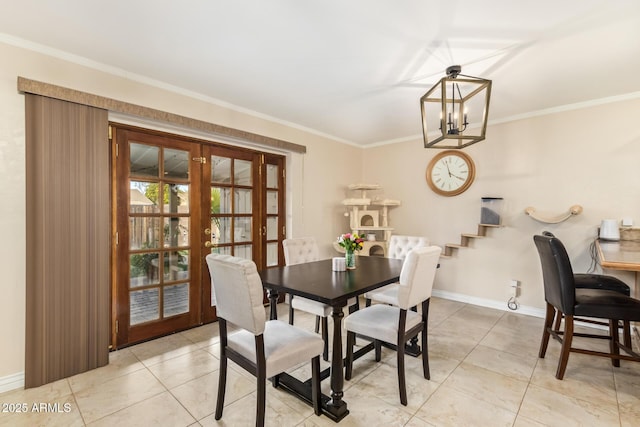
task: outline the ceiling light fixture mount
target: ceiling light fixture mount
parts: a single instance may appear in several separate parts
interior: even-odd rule
[[[490,80],[461,74],[461,65],[454,65],[447,68],[447,77],[443,78],[420,98],[424,141],[424,148],[460,149],[485,139],[492,80]]]

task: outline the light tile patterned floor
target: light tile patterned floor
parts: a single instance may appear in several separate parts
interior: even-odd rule
[[[563,426],[640,426],[640,363],[623,362],[621,368],[613,369],[608,359],[571,354],[565,380],[559,381],[554,378],[560,345],[552,339],[546,359],[537,358],[542,319],[433,298],[430,313],[430,359],[432,380],[422,379],[420,359],[407,358],[408,406],[399,405],[395,353],[385,348],[382,363],[375,363],[372,353],[355,362],[353,380],[345,382],[345,397],[351,413],[338,425],[345,426]],[[111,353],[108,366],[34,389],[12,391],[0,395],[0,403],[8,410],[10,404],[26,404],[27,413],[0,413],[0,425],[21,426],[45,425],[50,426],[249,426],[254,424],[255,402],[255,379],[231,362],[229,371],[224,415],[220,423],[214,420],[219,365],[218,326],[210,324]],[[285,392],[267,386],[267,426],[335,426],[328,418],[314,416],[311,408]],[[296,326],[313,329],[313,316],[297,312]],[[301,376],[310,375],[306,366],[292,373]],[[279,306],[282,320],[287,318],[287,305]],[[329,393],[329,381],[323,381],[323,392]],[[35,413],[33,403],[44,411]]]

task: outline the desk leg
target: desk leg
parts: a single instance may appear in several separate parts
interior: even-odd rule
[[[278,295],[279,297],[277,290],[269,289],[267,289],[267,294],[268,298],[270,301],[270,320],[277,320],[277,305]]]
[[[637,299],[640,299],[640,271],[635,271],[635,285],[633,293],[633,297]],[[640,322],[632,322],[632,332],[635,333],[637,339],[640,341],[640,334],[638,330],[639,325],[640,327]]]
[[[332,315],[333,323],[333,338],[331,364],[331,398],[326,404],[326,410],[331,413],[332,417],[338,421],[349,413],[346,402],[342,401],[344,381],[343,360],[342,337],[342,320],[344,315],[341,307],[333,307]]]

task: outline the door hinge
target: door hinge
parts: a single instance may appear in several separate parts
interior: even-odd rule
[[[120,321],[116,320],[115,325],[115,329],[116,335],[119,331],[119,322]]]
[[[283,238],[286,237],[286,226],[283,226],[282,229],[282,234]]]
[[[116,158],[118,158],[119,152],[119,144],[116,143],[115,146],[115,154]]]
[[[193,157],[192,160],[198,162],[202,164],[206,164],[207,162],[207,161],[206,157]]]
[[[108,127],[108,139],[110,142],[113,138],[113,132],[112,127],[110,124]]]
[[[115,245],[118,246],[119,242],[119,234],[117,231],[115,234]]]

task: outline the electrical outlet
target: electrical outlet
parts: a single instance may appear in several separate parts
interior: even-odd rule
[[[519,286],[520,284],[518,280],[511,280],[509,284],[509,296],[514,298],[519,296]]]

